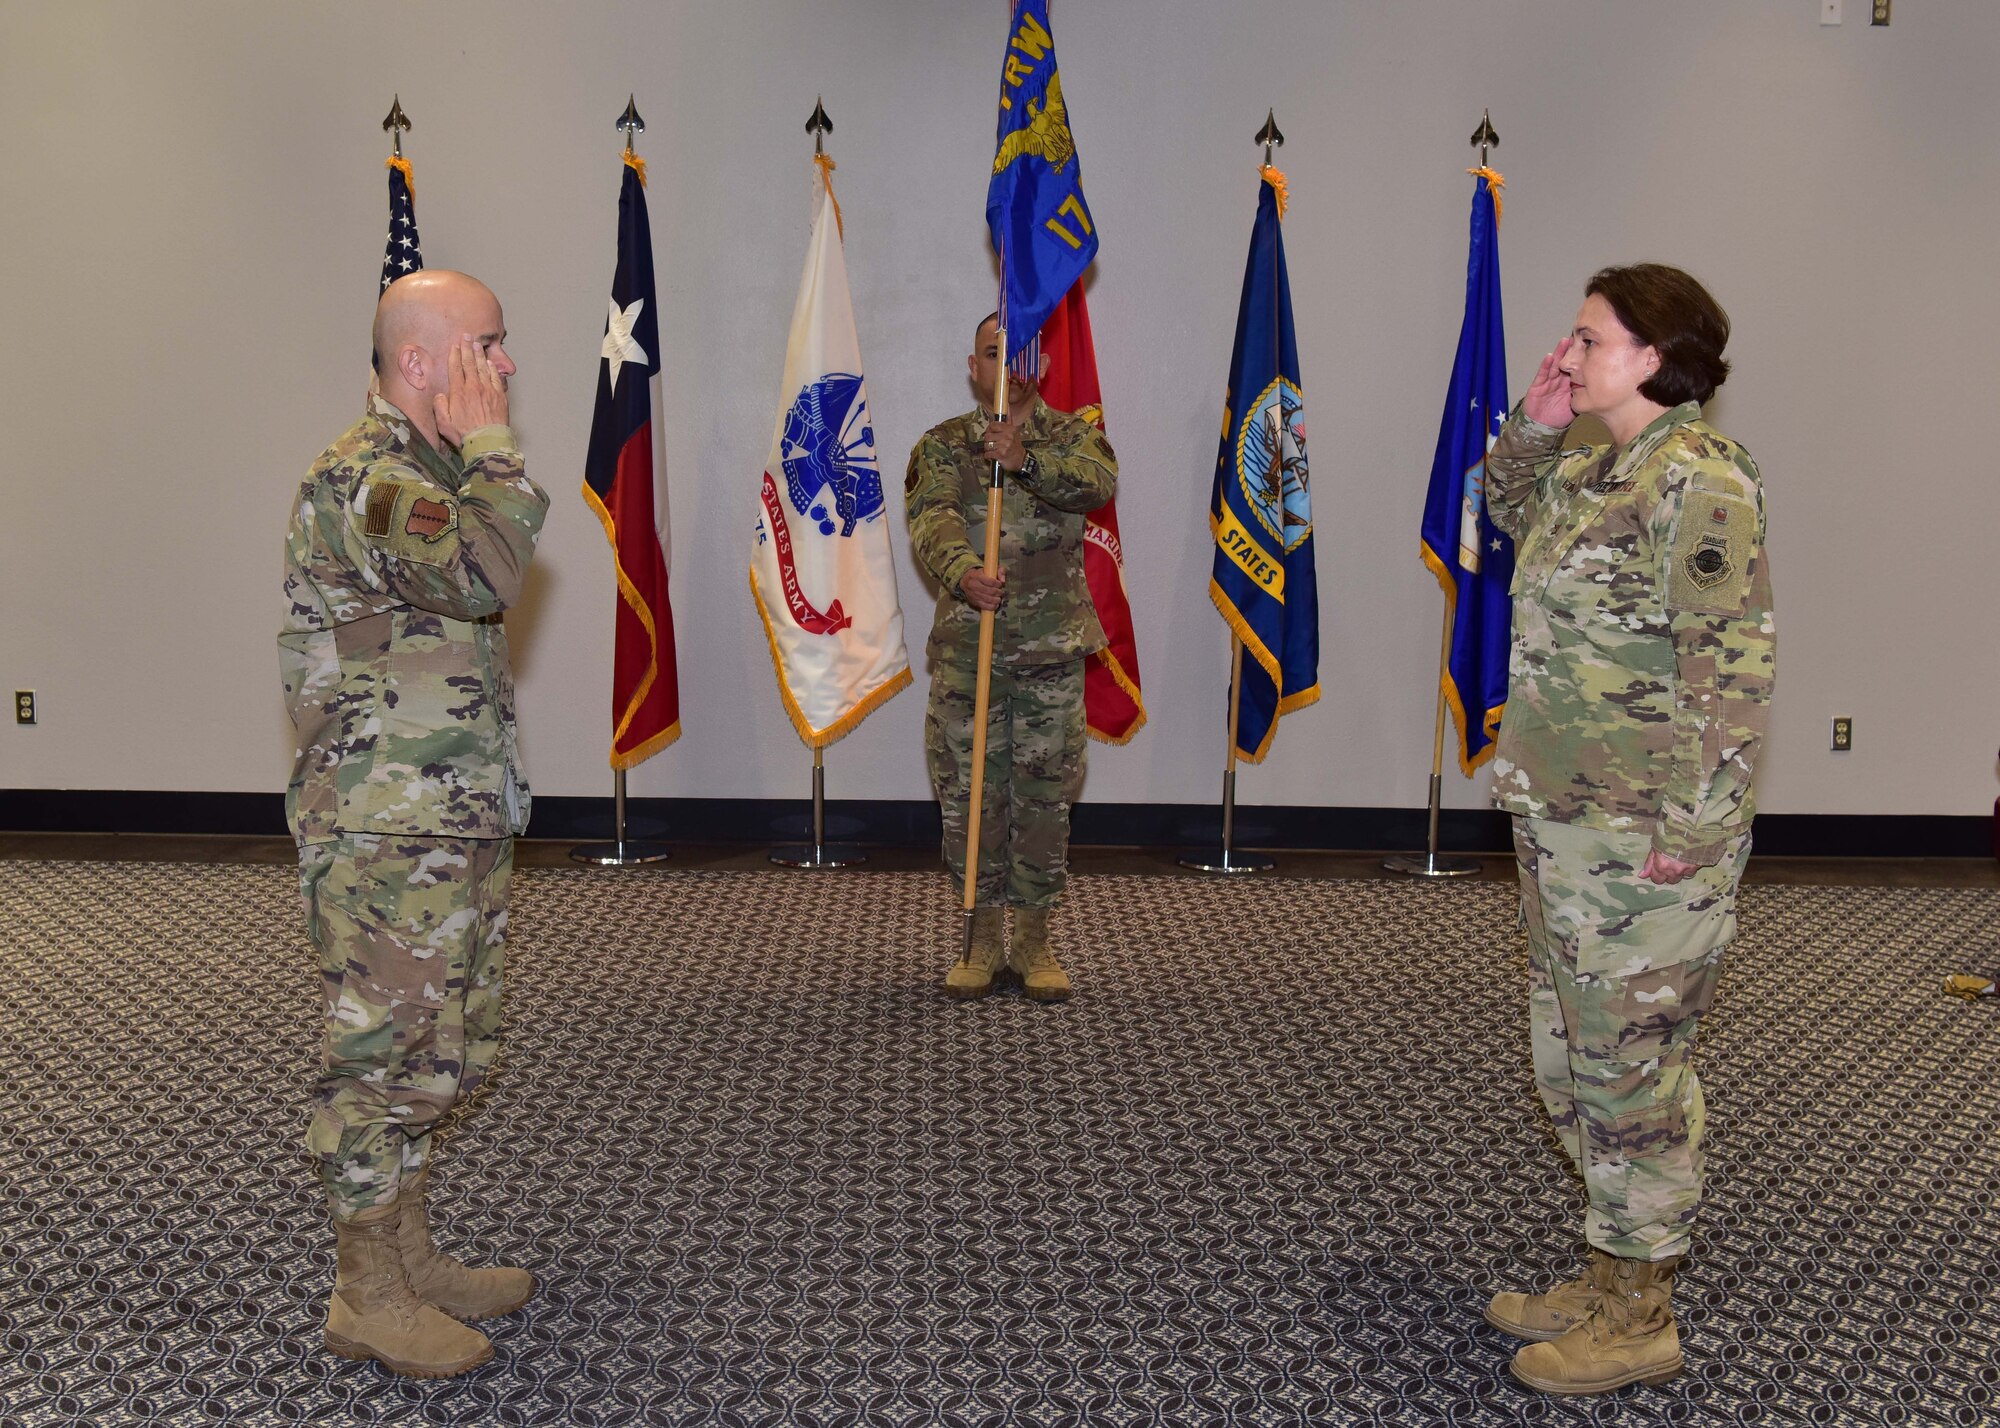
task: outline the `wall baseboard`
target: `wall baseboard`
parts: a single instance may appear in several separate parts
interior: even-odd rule
[[[16,789],[0,791],[0,831],[284,836],[283,795],[279,793]],[[1756,822],[1756,850],[1767,855],[1825,857],[1987,857],[1996,853],[1995,822],[1984,816],[1764,814]],[[1314,850],[1421,849],[1425,840],[1426,811],[1421,808],[1246,806],[1237,809],[1237,845]],[[761,843],[809,838],[809,808],[804,800],[635,798],[628,801],[628,836],[676,841]],[[1073,840],[1087,846],[1216,846],[1220,841],[1219,807],[1215,805],[1085,803],[1073,811]],[[828,839],[892,846],[934,846],[941,834],[935,803],[909,800],[832,800],[827,805]],[[612,803],[608,797],[536,797],[529,837],[562,840],[605,839],[611,834]],[[1506,816],[1494,810],[1444,810],[1440,822],[1440,847],[1453,852],[1505,852],[1511,848]]]

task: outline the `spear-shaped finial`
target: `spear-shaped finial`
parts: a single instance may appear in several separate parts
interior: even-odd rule
[[[815,109],[805,124],[806,131],[814,137],[816,155],[823,154],[823,136],[833,131],[833,126],[823,107],[822,99],[816,95]]]
[[[401,158],[400,136],[402,132],[412,129],[412,123],[401,107],[398,94],[392,104],[392,109],[382,122],[382,128],[393,135],[394,153],[396,157]]]
[[[1255,136],[1254,141],[1264,146],[1264,167],[1272,166],[1274,148],[1283,145],[1285,140],[1275,121],[1274,109],[1268,112],[1266,123]]]
[[[633,135],[637,132],[643,132],[646,126],[636,107],[635,96],[628,94],[628,103],[614,127],[625,134],[625,151],[629,153],[633,152]]]
[[[1483,111],[1481,124],[1473,133],[1469,142],[1480,149],[1480,167],[1488,167],[1488,147],[1496,147],[1501,140],[1491,125],[1490,111]]]

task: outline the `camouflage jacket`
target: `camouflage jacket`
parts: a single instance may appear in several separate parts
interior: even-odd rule
[[[1007,593],[995,620],[995,660],[1000,663],[1041,664],[1079,659],[1107,644],[1085,581],[1083,554],[1085,514],[1114,499],[1117,459],[1100,429],[1079,417],[1055,411],[1037,399],[1020,428],[1030,466],[1006,477],[1002,490],[1000,562],[1007,578]],[[988,417],[978,409],[929,429],[912,450],[904,486],[911,545],[918,560],[942,585],[928,647],[932,661],[975,662],[980,613],[965,600],[958,584],[967,571],[982,565],[991,462],[980,454]]]
[[[524,830],[530,801],[516,746],[511,668],[499,611],[518,598],[548,500],[527,476],[510,428],[490,425],[469,433],[457,455],[432,447],[396,407],[376,395],[362,419],[319,456],[297,496],[286,545],[280,665],[298,746],[287,796],[287,818],[302,845],[354,833],[502,837]]]
[[[1664,413],[1625,448],[1561,445],[1563,433],[1513,412],[1487,457],[1486,491],[1493,520],[1517,541],[1508,699],[1494,765],[1495,804],[1516,814],[1612,831],[1650,833],[1655,850],[1688,863],[1711,864],[1753,818],[1752,774],[1768,723],[1775,645],[1761,483],[1748,452],[1706,424],[1692,401]]]

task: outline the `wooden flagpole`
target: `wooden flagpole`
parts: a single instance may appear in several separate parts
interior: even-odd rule
[[[996,610],[981,610],[975,682],[975,701],[963,894],[964,935],[961,961],[970,961],[976,905],[976,889],[983,816],[984,782]],[[999,575],[1003,470],[996,456],[988,485],[983,572],[990,581]],[[993,402],[994,420],[1005,421],[1008,415],[1007,331],[1004,310],[1004,254],[1002,264],[1002,313],[995,332],[998,354]]]

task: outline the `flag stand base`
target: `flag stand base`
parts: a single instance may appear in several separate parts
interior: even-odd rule
[[[1433,852],[1425,855],[1411,854],[1399,854],[1384,859],[1383,866],[1386,870],[1417,877],[1452,878],[1471,876],[1480,873],[1482,864],[1476,859],[1453,856],[1440,856]]]
[[[840,843],[827,844],[824,781],[824,747],[814,749],[811,809],[811,843],[782,845],[773,848],[768,855],[770,862],[783,867],[806,869],[837,869],[867,862],[866,854],[856,845]]]
[[[627,841],[581,845],[571,850],[569,857],[576,862],[595,866],[620,867],[649,865],[666,861],[672,856],[667,845],[647,842]]]
[[[626,837],[626,781],[625,770],[615,770],[614,787],[614,842],[586,844],[572,849],[569,855],[573,861],[593,866],[612,867],[644,866],[664,862],[671,856],[668,845],[655,842],[631,840]]]
[[[782,845],[772,849],[768,855],[770,863],[785,867],[808,869],[835,869],[857,865],[867,862],[866,853],[855,844],[818,844]]]
[[[1268,855],[1252,851],[1224,848],[1217,850],[1191,850],[1180,853],[1176,860],[1179,866],[1195,871],[1217,874],[1230,875],[1266,872],[1275,867],[1275,860]]]

